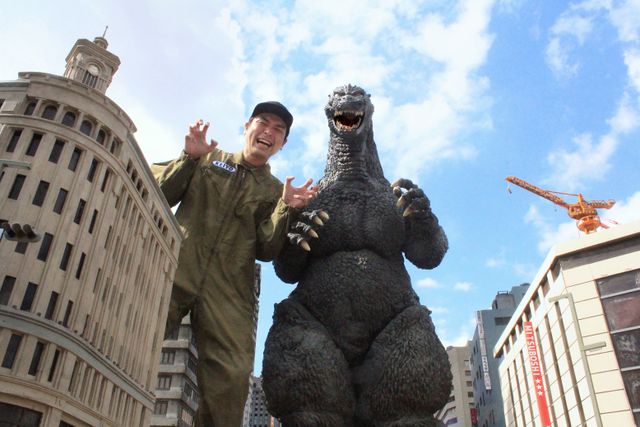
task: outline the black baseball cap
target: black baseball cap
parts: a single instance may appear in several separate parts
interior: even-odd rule
[[[282,119],[286,126],[286,136],[288,136],[293,120],[293,116],[287,109],[284,105],[279,102],[275,101],[266,101],[256,105],[251,115],[251,119],[252,118],[262,113],[270,113],[275,115]]]

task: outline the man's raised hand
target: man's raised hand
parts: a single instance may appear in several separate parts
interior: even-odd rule
[[[317,187],[310,187],[313,181],[312,179],[308,179],[301,187],[293,187],[292,182],[295,178],[291,176],[287,176],[285,182],[282,195],[282,198],[287,205],[291,207],[298,208],[306,207],[309,202],[316,196],[317,191]]]
[[[211,139],[211,143],[207,143],[206,134],[209,127],[209,123],[204,123],[202,119],[199,119],[193,124],[189,126],[188,132],[185,136],[185,141],[184,150],[187,155],[195,159],[199,158],[209,153],[218,145],[217,141]]]

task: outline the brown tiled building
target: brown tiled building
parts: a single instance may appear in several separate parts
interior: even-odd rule
[[[31,225],[42,238],[36,243],[18,243],[0,235],[0,421],[22,425],[65,426],[148,426],[154,406],[154,393],[167,308],[182,235],[178,225],[160,191],[133,136],[136,129],[128,115],[104,94],[119,66],[119,59],[107,50],[107,41],[99,36],[93,41],[78,39],[68,56],[64,77],[46,73],[22,72],[17,80],[0,82],[0,220]]]

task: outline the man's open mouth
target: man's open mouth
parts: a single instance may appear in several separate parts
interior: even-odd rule
[[[349,131],[357,129],[361,124],[363,119],[364,113],[359,111],[337,111],[334,115],[333,120],[335,125],[338,130],[345,131]]]
[[[257,141],[260,144],[264,145],[268,147],[271,147],[273,145],[270,141],[259,138]]]

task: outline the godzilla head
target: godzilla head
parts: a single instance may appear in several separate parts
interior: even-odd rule
[[[343,137],[356,136],[367,132],[371,127],[371,117],[374,110],[373,106],[370,100],[370,96],[360,87],[348,84],[337,88],[329,95],[329,99],[325,107],[325,111],[332,133],[339,135]]]

